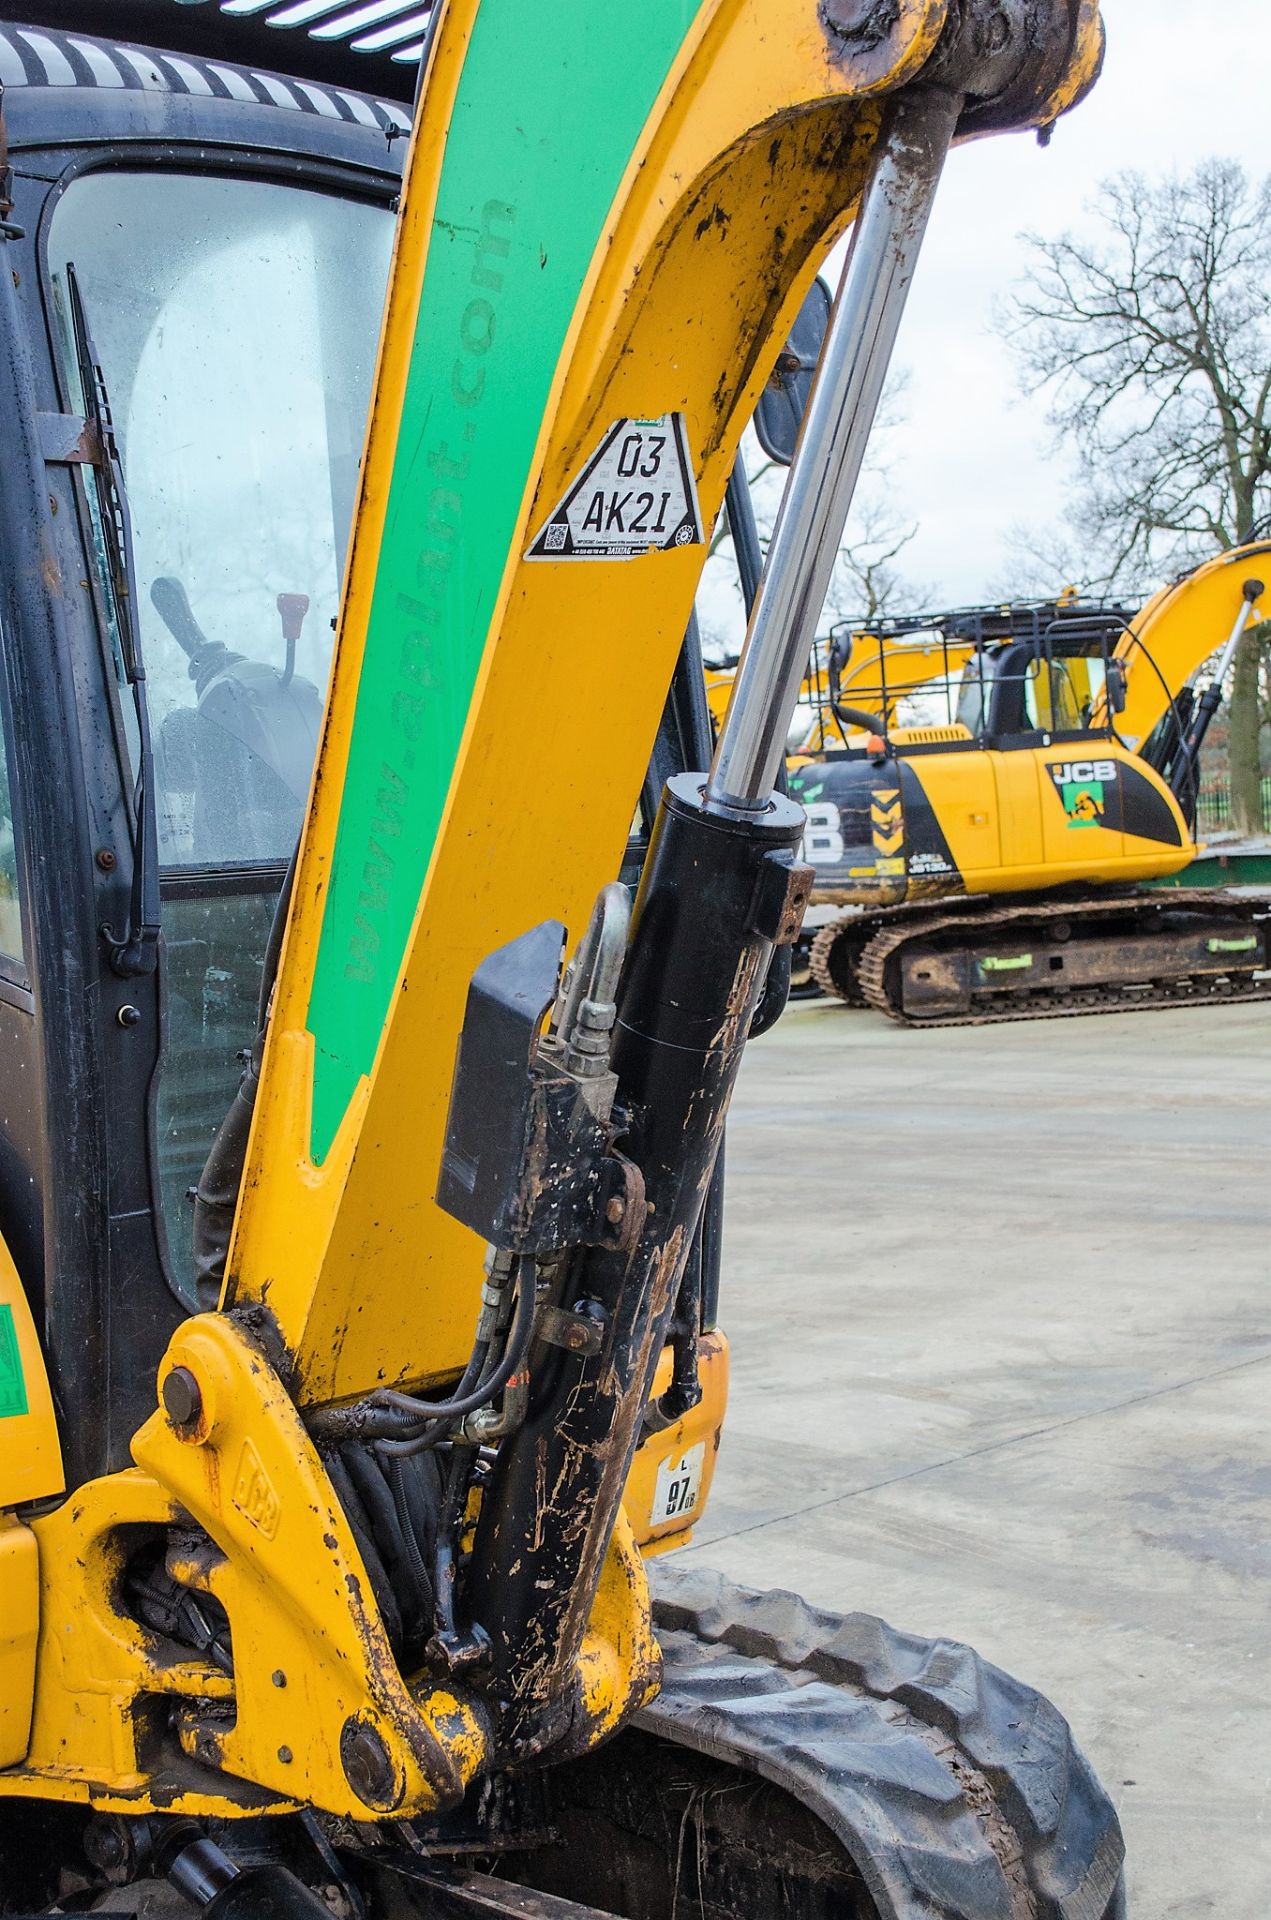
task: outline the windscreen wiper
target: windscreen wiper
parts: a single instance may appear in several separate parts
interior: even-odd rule
[[[107,923],[100,928],[114,972],[128,978],[155,971],[160,920],[160,903],[154,761],[137,612],[131,530],[122,466],[103,370],[91,337],[75,267],[67,262],[66,277],[76,359],[89,433],[99,522],[124,674],[133,692],[137,723],[138,765],[134,794],[136,829],[128,923],[120,935]]]

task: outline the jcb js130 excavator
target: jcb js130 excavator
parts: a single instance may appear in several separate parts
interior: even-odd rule
[[[844,647],[829,663],[822,735],[837,724],[842,744],[796,767],[789,784],[810,814],[804,853],[816,869],[813,906],[843,908],[806,942],[811,975],[820,989],[912,1025],[972,1023],[1265,997],[1271,993],[1271,906],[1223,890],[1155,889],[1136,884],[1177,874],[1194,859],[1200,752],[1242,634],[1257,619],[1271,548],[1264,543],[1223,553],[1159,592],[1131,619],[1124,609],[1069,600],[906,618],[861,634],[859,663]],[[938,678],[950,692],[950,712],[934,724],[895,726],[897,696]],[[1216,653],[1203,685],[1189,679]],[[894,650],[900,670],[890,688],[887,666]]]
[[[1118,1822],[1056,1710],[964,1648],[669,1571],[651,1602],[648,1555],[685,1537],[706,1498],[723,1405],[724,1342],[716,1327],[721,1134],[743,1044],[776,1011],[768,984],[807,898],[802,809],[774,791],[791,709],[944,154],[954,138],[1051,124],[1093,81],[1102,41],[1094,0],[647,0],[640,7],[450,0],[433,16],[390,5],[25,1],[26,22],[0,27],[7,153],[0,202],[0,611],[7,818],[0,942],[0,1912],[115,1910],[226,1920],[399,1920],[428,1915],[883,1916],[885,1920],[1113,1920],[1124,1912]],[[691,602],[740,434],[820,261],[853,218],[855,236],[714,763]],[[410,68],[381,57],[395,45],[423,57],[420,103],[402,179]],[[651,767],[664,790],[650,833],[626,842]],[[332,622],[339,622],[311,787],[304,786]]]

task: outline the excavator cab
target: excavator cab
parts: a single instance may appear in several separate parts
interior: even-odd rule
[[[990,639],[984,635],[985,615],[953,624],[953,639],[969,641],[973,650],[952,690],[950,721],[966,728],[967,736],[988,745],[1015,746],[1056,739],[1109,738],[1114,728],[1115,703],[1109,696],[1109,673],[1114,684],[1121,670],[1114,651],[1126,627],[1129,610],[1094,608],[1075,603],[1069,607],[1021,606],[1008,614],[1015,631],[1006,639]]]
[[[45,1312],[61,1395],[82,1410],[66,1439],[71,1482],[123,1466],[168,1333],[196,1305],[191,1198],[259,1023],[257,1002],[274,913],[302,824],[319,733],[391,249],[409,109],[402,101],[253,76],[247,69],[32,25],[0,25],[0,73],[13,183],[4,365],[38,424],[51,547],[39,559],[65,583],[56,632],[8,651],[10,1059],[25,1096],[7,1108],[5,1152],[27,1177],[8,1184],[4,1225],[37,1310]],[[63,1272],[76,1208],[88,1194],[107,1231],[84,1255],[97,1276],[42,1297],[41,1276]],[[22,514],[5,504],[9,635],[21,633],[29,609],[13,600],[33,568]],[[102,926],[139,951],[102,969]],[[6,408],[4,472],[21,471],[13,407]],[[139,724],[131,653],[144,671],[145,730]],[[79,1113],[78,1126],[43,1129],[37,1113]],[[115,471],[104,487],[104,434],[114,435]],[[126,1312],[119,1312],[119,1264],[129,1275]]]
[[[889,907],[978,888],[1006,869],[1021,888],[1036,867],[1065,860],[1064,821],[1047,808],[1040,768],[1102,764],[1116,752],[1114,693],[1122,670],[1115,651],[1127,626],[1127,609],[1066,599],[896,618],[867,624],[831,652],[822,716],[822,738],[837,730],[838,742],[792,772],[792,787],[809,808],[808,852],[818,870],[816,906],[857,904]],[[1087,820],[1101,826],[1103,859],[1115,863],[1126,856],[1117,805],[1134,774],[1107,776],[1112,810],[1095,810]],[[1181,847],[1181,834],[1166,803],[1166,826]],[[1087,804],[1094,808],[1095,778],[1087,771]],[[859,653],[867,667],[853,672],[853,656]]]

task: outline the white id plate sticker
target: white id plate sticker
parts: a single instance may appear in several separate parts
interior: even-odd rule
[[[677,412],[650,419],[620,419],[611,427],[577,479],[526,549],[526,558],[556,561],[624,559],[702,542],[703,536],[684,416]]]
[[[663,1462],[658,1468],[650,1523],[655,1526],[670,1520],[689,1516],[695,1511],[700,1491],[705,1454],[705,1442],[701,1442],[676,1459]]]

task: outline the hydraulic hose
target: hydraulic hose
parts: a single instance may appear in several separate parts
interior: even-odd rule
[[[524,1258],[517,1261],[515,1313],[507,1341],[497,1364],[479,1376],[475,1385],[457,1392],[447,1400],[431,1402],[391,1389],[381,1389],[372,1397],[351,1407],[324,1410],[314,1417],[310,1430],[324,1442],[352,1439],[379,1441],[385,1455],[414,1453],[436,1443],[441,1434],[418,1434],[417,1429],[430,1423],[453,1423],[489,1403],[524,1365],[533,1333],[536,1292],[533,1262]]]

